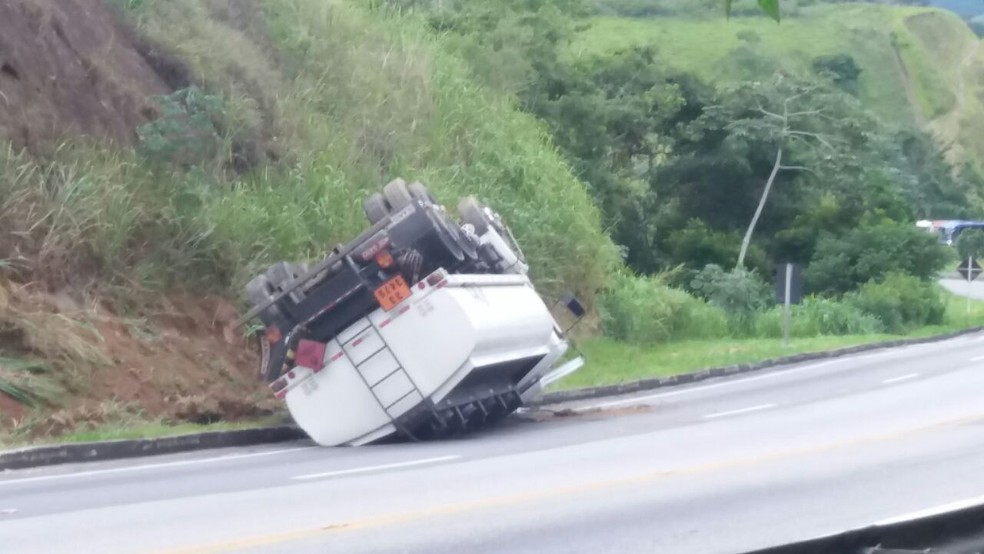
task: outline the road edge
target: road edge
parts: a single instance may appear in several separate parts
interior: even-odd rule
[[[798,363],[839,357],[857,353],[916,344],[940,342],[961,336],[984,331],[984,325],[942,334],[923,337],[883,341],[830,350],[783,356],[755,362],[708,368],[694,372],[640,380],[617,384],[558,391],[547,393],[528,403],[529,407],[539,407],[564,402],[614,396],[698,382],[710,379],[738,375]]]
[[[227,431],[216,431],[156,438],[35,446],[0,452],[0,471],[65,464],[133,458],[217,448],[251,446],[308,439],[302,430],[292,424],[273,427],[264,427]],[[772,358],[763,361],[710,368],[693,372],[657,378],[644,379],[621,384],[592,387],[547,393],[526,405],[532,408],[538,408],[556,403],[612,396],[694,383],[706,380],[743,374],[804,362],[838,357],[863,352],[909,345],[937,342],[984,331],[984,325],[933,336],[876,342],[837,349]]]
[[[284,425],[275,427],[263,427],[224,431],[217,431],[144,439],[132,439],[24,447],[19,449],[0,452],[0,471],[73,463],[92,462],[178,453],[205,449],[249,446],[291,441],[307,438],[303,431],[294,426]]]

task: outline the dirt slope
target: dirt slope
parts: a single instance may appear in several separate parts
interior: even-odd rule
[[[0,4],[0,137],[12,140],[16,146],[37,147],[46,141],[68,134],[87,134],[121,146],[133,143],[136,127],[155,116],[151,96],[171,91],[169,80],[181,80],[180,64],[158,55],[123,25],[103,0],[6,0]]]

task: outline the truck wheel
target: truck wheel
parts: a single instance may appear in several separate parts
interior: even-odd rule
[[[398,178],[393,180],[384,187],[383,194],[392,212],[397,212],[413,202],[414,198],[403,179]]]
[[[389,212],[385,199],[381,193],[375,193],[365,199],[363,204],[364,212],[370,223],[374,225],[386,217]]]
[[[487,216],[484,211],[484,207],[478,199],[472,196],[468,196],[460,201],[458,207],[458,211],[464,223],[472,225],[474,227],[476,235],[481,236],[488,230],[490,223]]]
[[[460,262],[465,260],[466,255],[461,246],[462,240],[460,236],[460,232],[455,224],[448,224],[443,214],[431,210],[427,210],[427,214],[430,218],[440,240],[454,260]]]
[[[275,290],[265,275],[260,275],[251,280],[246,286],[246,293],[248,301],[255,307],[260,305],[271,299],[275,294]],[[283,315],[277,305],[273,304],[261,313],[271,319],[279,318],[282,319]]]
[[[438,203],[426,186],[419,182],[416,181],[408,185],[409,192],[414,199],[426,205],[430,204],[437,205]]]
[[[296,264],[281,261],[273,265],[267,270],[266,275],[268,281],[278,292],[281,291],[294,281],[305,274],[308,270],[307,264]],[[304,294],[298,289],[294,289],[288,296],[295,304],[303,300]]]

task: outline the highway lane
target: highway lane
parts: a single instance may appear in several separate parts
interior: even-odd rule
[[[542,419],[534,413],[484,434],[447,442],[333,449],[315,448],[303,443],[11,472],[0,475],[0,552],[608,552],[739,552],[838,531],[906,513],[984,495],[984,335],[809,363],[782,370],[623,397],[576,402],[550,408],[577,415]]]

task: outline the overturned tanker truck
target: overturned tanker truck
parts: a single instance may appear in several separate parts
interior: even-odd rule
[[[240,319],[245,322],[257,317],[261,322],[261,373],[277,397],[284,400],[294,420],[318,445],[362,445],[397,436],[413,440],[445,437],[493,424],[540,394],[545,386],[581,368],[583,357],[569,354],[570,342],[527,276],[528,268],[521,250],[500,216],[472,196],[460,201],[458,223],[422,184],[394,180],[363,202],[371,227],[349,243],[337,247],[317,266],[279,261],[247,284],[246,293],[253,308]],[[580,319],[585,309],[572,295],[556,300]]]

